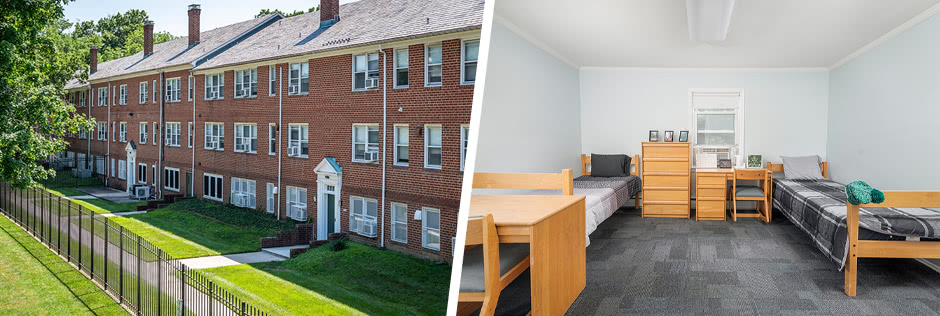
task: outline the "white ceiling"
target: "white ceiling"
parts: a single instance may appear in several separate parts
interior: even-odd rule
[[[805,68],[829,67],[938,4],[940,0],[738,0],[735,5],[726,41],[710,43],[690,41],[687,26],[685,0],[601,0],[583,1],[497,0],[495,10],[497,20],[507,22],[577,66],[619,67],[716,68]]]

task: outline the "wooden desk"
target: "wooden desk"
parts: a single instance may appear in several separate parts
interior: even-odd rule
[[[696,188],[696,220],[726,220],[728,193],[728,181],[732,180],[734,169],[707,169],[699,168],[695,169],[696,179],[695,190]]]
[[[585,207],[585,197],[580,195],[567,196],[559,195],[475,195],[471,197],[469,216],[489,214],[493,215],[498,234],[501,242],[530,243],[531,315],[563,315],[585,287],[586,282]]]

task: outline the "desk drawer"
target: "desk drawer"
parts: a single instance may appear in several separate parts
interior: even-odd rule
[[[722,188],[698,188],[696,192],[696,197],[710,197],[726,199],[727,195],[727,190]]]
[[[696,206],[696,218],[713,218],[724,219],[725,213],[725,202],[721,201],[697,201]]]
[[[689,205],[685,204],[680,205],[643,205],[643,216],[653,216],[688,217],[690,212]]]
[[[644,185],[652,187],[689,187],[689,177],[684,175],[675,176],[653,175],[645,176],[642,180]]]
[[[644,190],[644,200],[651,201],[689,201],[690,198],[688,190]]]
[[[697,176],[696,178],[697,184],[716,185],[727,185],[727,178],[723,176]]]

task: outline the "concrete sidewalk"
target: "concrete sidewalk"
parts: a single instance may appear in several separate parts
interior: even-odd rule
[[[183,264],[192,269],[203,269],[221,267],[236,265],[263,262],[282,261],[287,259],[264,251],[259,251],[257,252],[224,255],[193,258],[178,260]]]

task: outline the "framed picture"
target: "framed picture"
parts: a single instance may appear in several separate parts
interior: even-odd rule
[[[732,168],[732,163],[731,159],[718,159],[718,168],[728,169]]]
[[[674,140],[674,131],[665,131],[664,134],[664,142],[673,142]]]
[[[659,140],[659,134],[658,130],[650,130],[649,135],[649,142],[658,142]]]
[[[762,168],[763,163],[761,155],[748,155],[747,160],[747,168]]]
[[[689,131],[680,131],[679,136],[679,142],[688,142]]]

